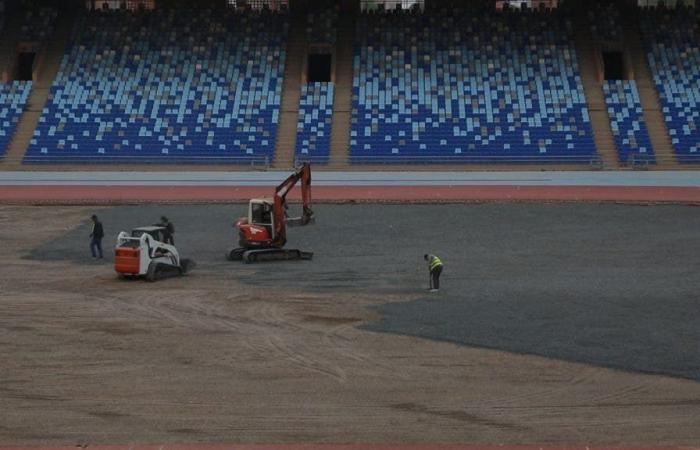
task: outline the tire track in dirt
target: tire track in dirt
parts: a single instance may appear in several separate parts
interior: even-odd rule
[[[317,372],[330,377],[343,384],[347,379],[346,371],[337,364],[331,362],[332,358],[324,357],[321,349],[308,343],[308,335],[307,331],[290,322],[285,314],[281,313],[281,308],[279,304],[267,301],[256,303],[252,313],[257,317],[262,318],[261,323],[272,327],[279,331],[275,333],[266,333],[265,341],[269,348],[276,352],[300,368],[304,370]],[[312,333],[311,336],[318,339],[318,335]],[[300,332],[304,332],[302,337]]]

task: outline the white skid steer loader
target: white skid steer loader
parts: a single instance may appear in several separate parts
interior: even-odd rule
[[[188,259],[181,259],[178,251],[175,246],[163,243],[166,232],[166,228],[158,226],[150,227],[142,227],[132,230],[131,234],[123,231],[119,233],[115,250],[115,270],[121,277],[142,277],[148,281],[152,281],[184,275],[195,267],[195,262]]]

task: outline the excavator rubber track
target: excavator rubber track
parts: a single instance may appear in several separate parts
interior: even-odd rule
[[[296,249],[256,249],[254,250],[247,250],[242,253],[241,258],[243,262],[248,263],[275,261],[304,260],[311,260],[313,257],[313,252],[307,252]]]

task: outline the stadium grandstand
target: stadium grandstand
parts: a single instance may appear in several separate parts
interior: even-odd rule
[[[0,3],[2,85],[0,89],[0,153],[4,169],[24,169],[41,165],[181,164],[286,167],[306,160],[332,168],[384,168],[452,166],[458,168],[569,168],[573,169],[692,168],[700,161],[700,80],[697,13],[693,1],[463,0],[364,0],[322,1],[305,0],[137,1],[75,1],[5,0]]]

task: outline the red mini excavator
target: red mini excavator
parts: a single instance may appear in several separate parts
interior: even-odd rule
[[[314,216],[310,205],[311,199],[311,169],[309,163],[305,163],[291,174],[286,180],[276,187],[273,199],[251,199],[249,203],[248,216],[239,219],[235,224],[239,234],[239,247],[230,251],[227,256],[229,260],[241,260],[245,262],[280,260],[311,259],[314,254],[296,249],[284,249],[287,239],[286,231],[288,226],[301,226],[314,223]],[[287,209],[286,196],[298,182],[301,182],[302,202],[302,217],[294,218],[287,217]]]

